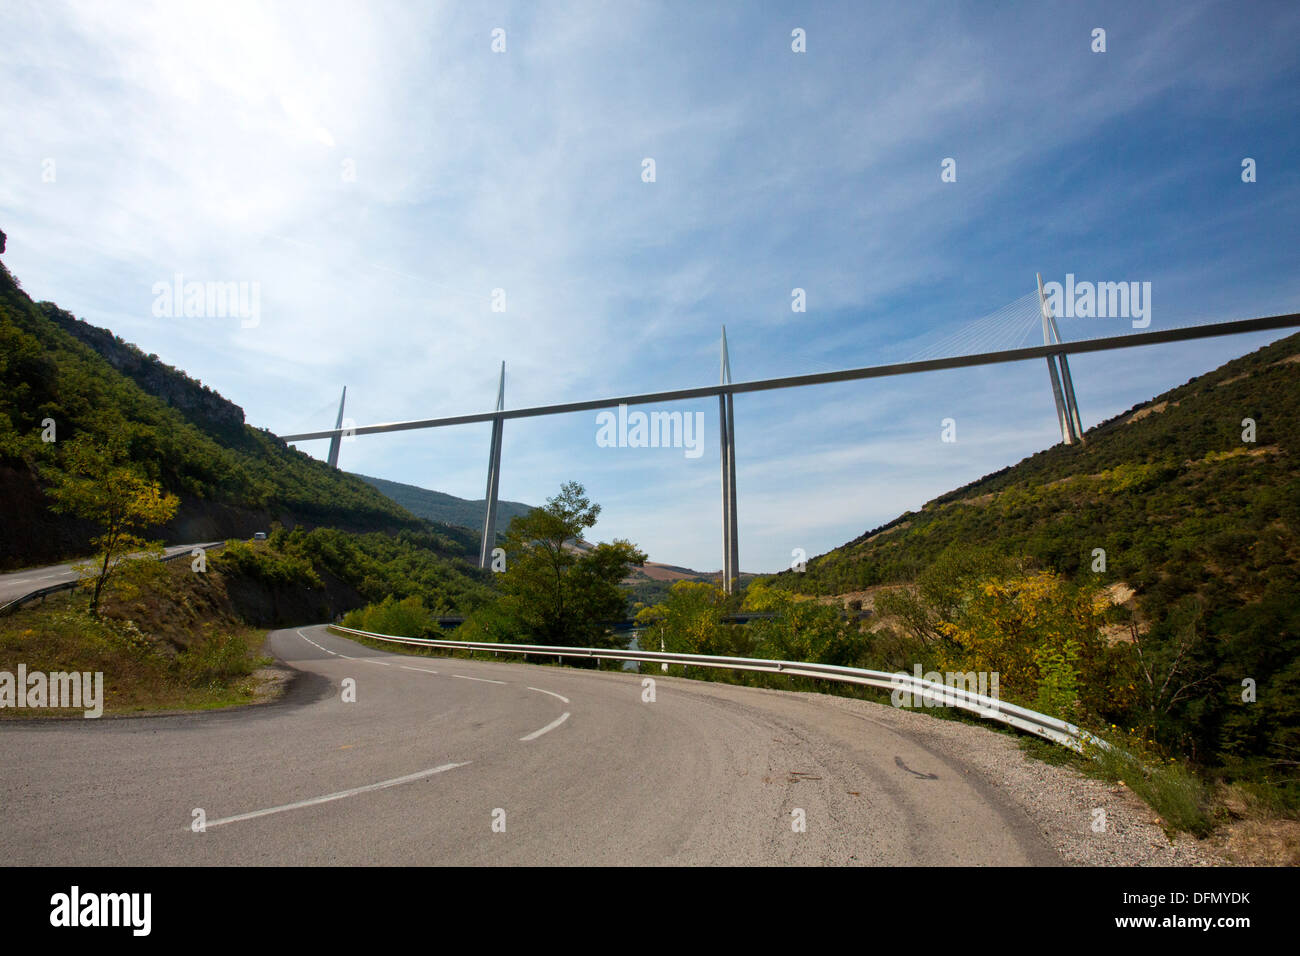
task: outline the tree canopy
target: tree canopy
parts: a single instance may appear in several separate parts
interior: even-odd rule
[[[505,569],[499,575],[500,600],[474,614],[466,623],[462,637],[499,641],[571,646],[614,646],[615,639],[608,631],[607,623],[627,615],[627,597],[619,586],[630,566],[644,564],[646,555],[625,539],[587,546],[582,535],[596,523],[601,507],[588,499],[581,483],[569,481],[543,506],[513,519],[506,534]]]

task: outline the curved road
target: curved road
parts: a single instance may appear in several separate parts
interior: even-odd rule
[[[1021,808],[977,775],[897,729],[810,696],[658,677],[654,702],[644,702],[641,676],[497,662],[413,657],[363,647],[316,626],[273,632],[270,649],[302,674],[282,702],[224,712],[150,718],[0,722],[0,854],[9,865],[502,864],[1058,864],[1062,862]],[[356,702],[342,700],[346,678],[355,680]],[[206,833],[191,828],[196,808],[205,813]]]
[[[77,566],[97,563],[94,555],[77,560],[61,564],[4,573],[0,573],[0,605],[34,591],[57,584],[78,580]],[[168,546],[163,549],[164,557],[190,551],[196,547],[213,548],[225,542],[208,542]]]

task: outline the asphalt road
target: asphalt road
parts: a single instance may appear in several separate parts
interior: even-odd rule
[[[269,646],[302,675],[285,698],[274,704],[203,714],[150,718],[0,722],[0,858],[10,865],[724,864],[1057,864],[1061,861],[1018,805],[986,780],[893,727],[804,695],[658,677],[654,702],[643,701],[642,677],[626,672],[592,672],[507,662],[411,657],[363,647],[316,626],[273,632]],[[347,678],[355,680],[355,703],[342,700]],[[205,814],[206,833],[191,828],[198,808]]]
[[[0,605],[39,589],[77,579],[76,566],[92,562],[92,557],[77,561],[45,567],[0,574]],[[165,555],[173,555],[182,552],[187,552],[196,547],[212,547],[213,543],[168,546],[164,551]]]

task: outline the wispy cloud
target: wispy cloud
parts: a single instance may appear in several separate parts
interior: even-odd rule
[[[798,12],[740,5],[472,5],[8,3],[0,14],[0,82],[0,204],[11,246],[5,260],[28,288],[156,353],[243,404],[251,421],[289,434],[349,384],[349,416],[366,423],[487,409],[505,359],[511,406],[715,382],[719,325],[728,325],[737,379],[901,360],[925,334],[944,335],[1033,289],[1033,272],[1154,282],[1155,320],[1243,317],[1294,308],[1300,289],[1290,254],[1299,240],[1294,9],[1258,8],[1249,19],[1227,5],[915,5],[869,12],[846,2]],[[1044,369],[1027,366],[738,399],[742,561],[747,570],[785,567],[791,546],[824,549],[1054,440]],[[537,503],[574,477],[607,504],[598,532],[637,540],[657,559],[709,568],[718,565],[716,433],[704,458],[595,447],[592,416],[507,423],[502,495]],[[344,446],[344,467],[476,498],[482,495],[486,429],[363,438]],[[1094,421],[1220,362],[1223,344],[1076,363],[1084,415]],[[152,284],[181,272],[191,278],[260,282],[263,319],[255,329],[219,319],[156,319],[150,310]],[[939,448],[938,421],[958,408],[960,443]],[[1260,181],[1247,187],[1237,176],[1242,156],[1259,159]],[[1090,31],[1108,29],[1107,53],[1089,51]],[[943,158],[956,158],[957,183],[939,181]],[[808,52],[790,51],[792,28],[807,30]],[[793,288],[806,290],[808,312],[790,312]],[[495,27],[506,29],[506,53],[490,49]],[[656,160],[656,182],[641,181],[645,157]]]

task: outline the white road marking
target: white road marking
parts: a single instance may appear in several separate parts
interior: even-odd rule
[[[399,665],[400,668],[405,670],[436,674],[440,672],[434,670],[403,665]]]
[[[502,681],[474,677],[463,675],[450,675],[462,679],[505,685],[506,682]]]
[[[302,633],[301,629],[297,629],[296,633],[310,644],[315,647],[319,649],[324,651],[326,649],[312,640]]]
[[[58,572],[54,573],[36,576],[22,577],[13,577],[5,576],[6,583],[17,584],[26,584],[64,576],[67,572]]]
[[[318,644],[305,636],[299,628],[296,632],[301,637],[309,643],[321,650],[333,656],[341,656],[341,655]]]
[[[520,738],[520,741],[531,741],[556,728],[565,722],[570,716],[570,712],[565,712],[559,718],[542,728],[532,733]]]
[[[367,659],[361,658],[362,662],[368,663],[377,664],[381,666],[391,666],[391,664],[386,662],[379,661],[372,659]]]
[[[365,793],[385,789],[428,777],[448,770],[467,765],[469,762],[450,763],[401,777],[305,800],[207,822],[206,829],[231,823],[238,822],[286,811],[308,807]]]
[[[559,699],[567,704],[572,702],[568,698],[554,692],[547,690],[530,686],[527,689],[550,695]]]

